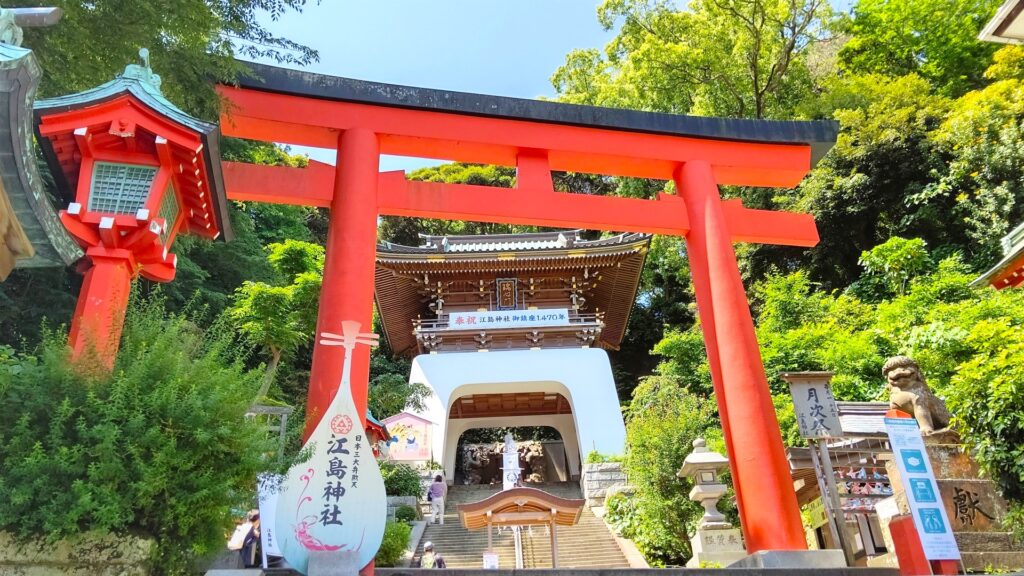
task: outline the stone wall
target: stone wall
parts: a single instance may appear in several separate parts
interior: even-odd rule
[[[17,539],[9,533],[0,532],[0,574],[12,576],[144,576],[148,574],[147,565],[154,546],[154,541],[130,536],[117,536],[88,533],[76,537],[51,543],[40,537],[26,541]]]
[[[417,497],[413,496],[387,496],[387,520],[395,520],[395,513],[398,508],[405,505],[410,507],[417,511],[417,518],[421,518],[421,514]]]
[[[612,463],[590,463],[584,464],[581,479],[581,489],[589,507],[603,506],[608,489],[617,486],[627,485],[627,478],[621,467],[620,463],[614,462]]]

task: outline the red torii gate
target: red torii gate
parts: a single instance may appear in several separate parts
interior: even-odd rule
[[[732,244],[739,241],[810,247],[819,240],[810,215],[746,209],[737,201],[721,201],[718,185],[794,187],[834,142],[837,128],[833,122],[780,122],[690,117],[448,92],[366,82],[252,64],[255,77],[242,79],[240,87],[219,86],[226,105],[221,124],[224,135],[281,143],[337,149],[337,168],[314,162],[306,169],[224,163],[225,186],[230,199],[328,207],[330,220],[317,332],[335,330],[344,319],[371,325],[378,214],[559,227],[657,233],[684,237],[748,551],[806,549],[806,544],[779,430]],[[378,173],[380,153],[517,167],[517,189],[407,181],[401,172]],[[662,193],[654,200],[591,196],[553,191],[551,170],[673,180],[680,195]],[[335,395],[342,370],[342,352],[317,344],[314,348],[307,417],[307,435]],[[363,347],[352,360],[352,391],[359,413],[365,413],[370,349]]]

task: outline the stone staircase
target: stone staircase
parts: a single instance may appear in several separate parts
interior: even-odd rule
[[[482,553],[487,547],[487,529],[470,531],[463,528],[458,517],[457,505],[479,501],[501,490],[496,486],[452,486],[449,490],[444,525],[428,524],[417,550],[414,563],[418,563],[424,542],[431,541],[436,551],[445,558],[448,568],[482,568]],[[557,527],[558,568],[628,568],[629,564],[606,525],[585,506],[578,524],[573,527]],[[524,568],[551,568],[551,552],[549,528],[544,525],[522,528]],[[498,555],[500,568],[515,568],[515,551],[512,530],[505,527],[499,532],[496,528],[493,538],[494,552]],[[548,483],[528,485],[559,497],[578,499],[582,498],[578,483]]]

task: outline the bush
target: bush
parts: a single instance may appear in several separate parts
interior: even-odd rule
[[[689,537],[703,513],[703,508],[688,497],[693,481],[676,477],[676,472],[686,456],[693,450],[692,441],[703,436],[714,449],[721,434],[717,427],[716,408],[713,400],[691,394],[674,379],[659,375],[643,378],[635,390],[628,410],[626,427],[628,449],[623,467],[636,491],[628,503],[613,498],[609,508],[614,507],[619,519],[616,523],[634,542],[652,566],[683,565],[691,555]]]
[[[380,463],[387,496],[412,496],[421,497],[423,492],[419,472],[410,466],[404,464],[388,461],[384,461]]]
[[[0,486],[0,528],[24,537],[43,536],[57,539],[89,530],[146,536],[156,540],[152,571],[164,574],[192,573],[199,559],[221,549],[237,512],[252,507],[256,475],[268,467],[265,454],[274,454],[276,446],[261,426],[244,418],[263,374],[246,370],[230,350],[229,331],[203,330],[180,316],[166,316],[160,302],[142,304],[133,303],[126,319],[123,343],[112,372],[94,368],[98,362],[86,358],[72,366],[63,334],[47,334],[36,355],[0,353]]]
[[[375,557],[376,566],[381,567],[394,567],[402,557],[406,549],[411,531],[411,527],[407,524],[403,522],[394,522],[390,521],[386,524],[382,543]]]
[[[411,522],[417,519],[417,515],[416,511],[413,507],[406,505],[402,505],[397,508],[395,512],[395,520],[399,522]]]
[[[620,492],[608,496],[605,501],[605,505],[607,512],[606,519],[619,535],[631,539],[635,537],[639,521],[633,496]]]
[[[625,459],[620,455],[606,455],[596,451],[597,450],[592,450],[587,454],[586,461],[587,464],[621,462]]]

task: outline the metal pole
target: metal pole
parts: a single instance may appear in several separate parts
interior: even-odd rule
[[[827,446],[825,441],[809,440],[812,444],[811,451],[812,460],[818,473],[819,487],[822,491],[822,499],[830,519],[830,525],[833,537],[838,541],[842,549],[848,566],[854,566],[854,553],[851,540],[846,528],[845,516],[842,509],[835,481],[835,476]]]
[[[551,546],[552,556],[552,568],[558,568],[557,559],[557,543],[556,528],[555,515],[553,511],[550,527]]]

